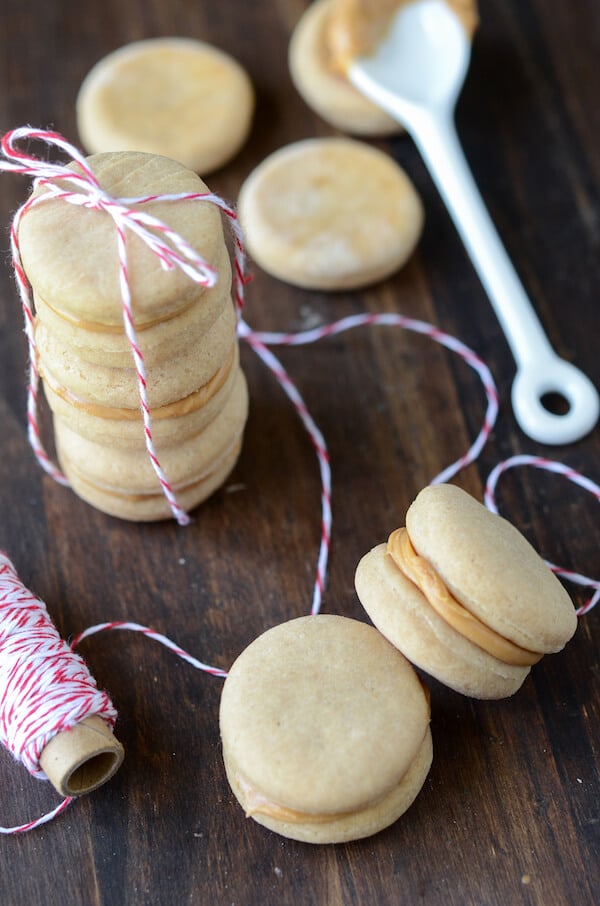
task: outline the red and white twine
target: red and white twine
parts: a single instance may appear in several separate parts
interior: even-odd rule
[[[214,286],[217,274],[181,237],[160,220],[139,209],[155,201],[202,201],[217,205],[228,218],[233,234],[235,251],[235,303],[238,316],[238,336],[247,342],[275,377],[293,405],[311,439],[318,460],[321,485],[321,535],[311,607],[313,615],[320,611],[326,578],[332,525],[331,498],[331,471],[326,442],[287,371],[268,347],[305,345],[357,327],[378,325],[398,327],[423,335],[458,355],[479,376],[487,401],[482,427],[467,452],[436,475],[430,483],[446,482],[478,458],[493,429],[498,413],[498,392],[488,367],[473,350],[431,324],[392,313],[355,315],[314,329],[295,333],[257,332],[242,319],[245,277],[245,258],[242,233],[233,209],[213,193],[162,195],[115,199],[104,192],[83,156],[58,134],[23,127],[5,135],[0,147],[8,161],[0,161],[0,169],[32,176],[48,191],[29,200],[18,210],[11,228],[12,257],[22,306],[29,349],[29,382],[27,412],[29,441],[42,468],[56,480],[67,485],[67,479],[46,453],[40,437],[37,415],[39,377],[31,292],[21,261],[17,234],[21,218],[33,207],[53,198],[105,212],[114,222],[117,240],[123,320],[136,371],[147,451],[173,515],[181,525],[189,522],[160,464],[152,436],[152,420],[147,398],[147,376],[143,355],[137,341],[127,260],[126,238],[128,230],[138,235],[157,256],[163,269],[178,267],[198,285]],[[117,716],[107,696],[100,692],[75,649],[85,639],[103,631],[126,630],[140,633],[162,645],[195,668],[217,677],[226,677],[226,671],[200,661],[164,635],[136,622],[114,621],[101,623],[84,630],[67,645],[54,629],[44,604],[22,585],[6,555],[0,554],[0,742],[37,777],[43,776],[38,759],[45,744],[59,731],[97,713],[112,726]],[[490,510],[497,512],[494,496],[497,481],[505,471],[516,466],[533,466],[561,474],[600,498],[600,486],[566,466],[540,457],[516,456],[496,466],[487,481],[484,502]],[[16,148],[15,143],[22,139],[40,140],[67,153],[78,169],[47,163]],[[582,616],[600,600],[600,582],[548,563],[560,577],[595,590],[591,599],[576,612]],[[29,831],[55,818],[73,799],[67,796],[55,809],[40,818],[12,828],[0,827],[0,835]]]
[[[0,740],[17,761],[21,762],[34,777],[43,778],[47,777],[40,766],[40,755],[49,741],[59,733],[73,727],[87,717],[96,715],[102,717],[110,727],[114,726],[117,714],[107,694],[99,690],[85,663],[58,634],[42,601],[34,595],[21,583],[9,558],[0,551]],[[37,826],[39,822],[32,822],[21,829]],[[64,802],[51,816],[64,808],[68,802]],[[16,829],[0,828],[0,832],[7,833]]]
[[[490,474],[487,480],[484,495],[485,504],[493,513],[498,513],[495,497],[496,486],[500,477],[507,471],[516,467],[531,467],[560,475],[592,494],[600,503],[600,486],[585,476],[560,462],[537,456],[521,454],[511,457],[497,465]],[[545,561],[552,571],[562,578],[580,586],[592,589],[593,593],[590,599],[576,611],[579,617],[590,611],[600,600],[600,581],[566,569],[547,560]]]

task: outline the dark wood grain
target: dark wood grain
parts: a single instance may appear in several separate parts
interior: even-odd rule
[[[245,819],[229,790],[222,766],[218,730],[219,680],[201,674],[137,634],[113,633],[90,638],[80,649],[100,685],[109,690],[119,711],[118,735],[126,747],[126,761],[114,780],[38,831],[0,841],[0,901],[2,905],[113,906],[184,904],[401,904],[576,904],[590,906],[600,899],[598,611],[589,613],[565,652],[543,660],[514,699],[495,703],[472,702],[431,681],[435,762],[421,795],[400,822],[372,839],[341,846],[317,848],[281,839]],[[0,275],[0,546],[12,556],[24,582],[43,598],[65,638],[100,620],[135,619],[166,633],[197,656],[224,668],[264,628],[308,611],[319,532],[319,474],[310,443],[278,385],[246,347],[242,355],[253,399],[243,454],[227,486],[197,511],[192,526],[126,524],[99,513],[42,474],[27,444],[25,421],[26,348],[7,252]],[[482,21],[458,112],[459,130],[482,192],[555,348],[599,382],[600,198],[600,16],[596,0],[481,0]],[[468,368],[424,338],[380,327],[363,329],[280,354],[329,442],[334,482],[334,527],[325,610],[365,619],[353,590],[353,571],[361,555],[399,523],[416,492],[467,447],[479,427],[484,406],[479,382]],[[77,143],[73,103],[82,78],[97,59],[131,39],[182,33],[212,42],[238,57],[255,82],[258,106],[251,138],[237,158],[209,180],[213,190],[234,201],[244,176],[271,151],[292,140],[334,131],[308,110],[291,86],[285,55],[291,30],[306,4],[300,1],[82,0],[77,4],[3,0],[0,10],[0,131],[27,123],[54,127]],[[330,295],[296,290],[254,269],[246,316],[257,329],[294,329],[362,311],[397,311],[433,322],[475,348],[491,366],[501,393],[502,415],[479,461],[456,479],[478,497],[492,465],[513,453],[545,453],[599,480],[600,431],[567,448],[537,446],[517,429],[508,401],[514,365],[497,322],[413,145],[405,138],[380,143],[407,169],[424,198],[428,222],[417,252],[402,273],[364,292]],[[581,490],[548,474],[515,469],[499,485],[499,504],[544,556],[585,574],[599,576],[597,503]],[[0,825],[15,825],[56,805],[57,796],[0,750]],[[24,178],[1,175],[0,196],[5,253],[10,215],[28,192]],[[576,605],[584,603],[584,591],[573,591]]]

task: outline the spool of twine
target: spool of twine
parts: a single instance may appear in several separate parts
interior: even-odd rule
[[[113,776],[123,762],[124,748],[112,733],[117,714],[107,694],[99,690],[83,659],[60,637],[50,618],[45,604],[23,585],[7,555],[0,551],[0,739],[5,748],[37,778],[48,779],[62,796],[78,796],[97,788]]]

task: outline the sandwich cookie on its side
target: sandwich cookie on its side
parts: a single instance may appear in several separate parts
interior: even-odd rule
[[[456,691],[479,699],[500,699],[518,691],[533,666],[547,653],[560,651],[575,632],[577,624],[576,612],[566,591],[532,546],[512,524],[490,511],[464,491],[455,486],[440,484],[424,488],[407,511],[405,528],[392,532],[388,541],[375,547],[360,560],[355,579],[357,594],[374,624],[411,662]]]
[[[221,697],[220,724],[225,767],[230,786],[248,817],[286,837],[310,843],[334,843],[367,837],[392,824],[414,801],[424,782],[432,761],[429,696],[409,662],[371,626],[335,614],[300,617],[265,631],[240,654],[228,674]]]

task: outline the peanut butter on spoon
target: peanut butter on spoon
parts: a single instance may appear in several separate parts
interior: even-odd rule
[[[396,12],[403,6],[416,0],[336,0],[331,11],[325,37],[326,43],[330,53],[332,68],[345,74],[355,59],[371,55],[376,49],[385,35]],[[468,34],[471,38],[479,22],[475,0],[444,0],[459,18]]]

